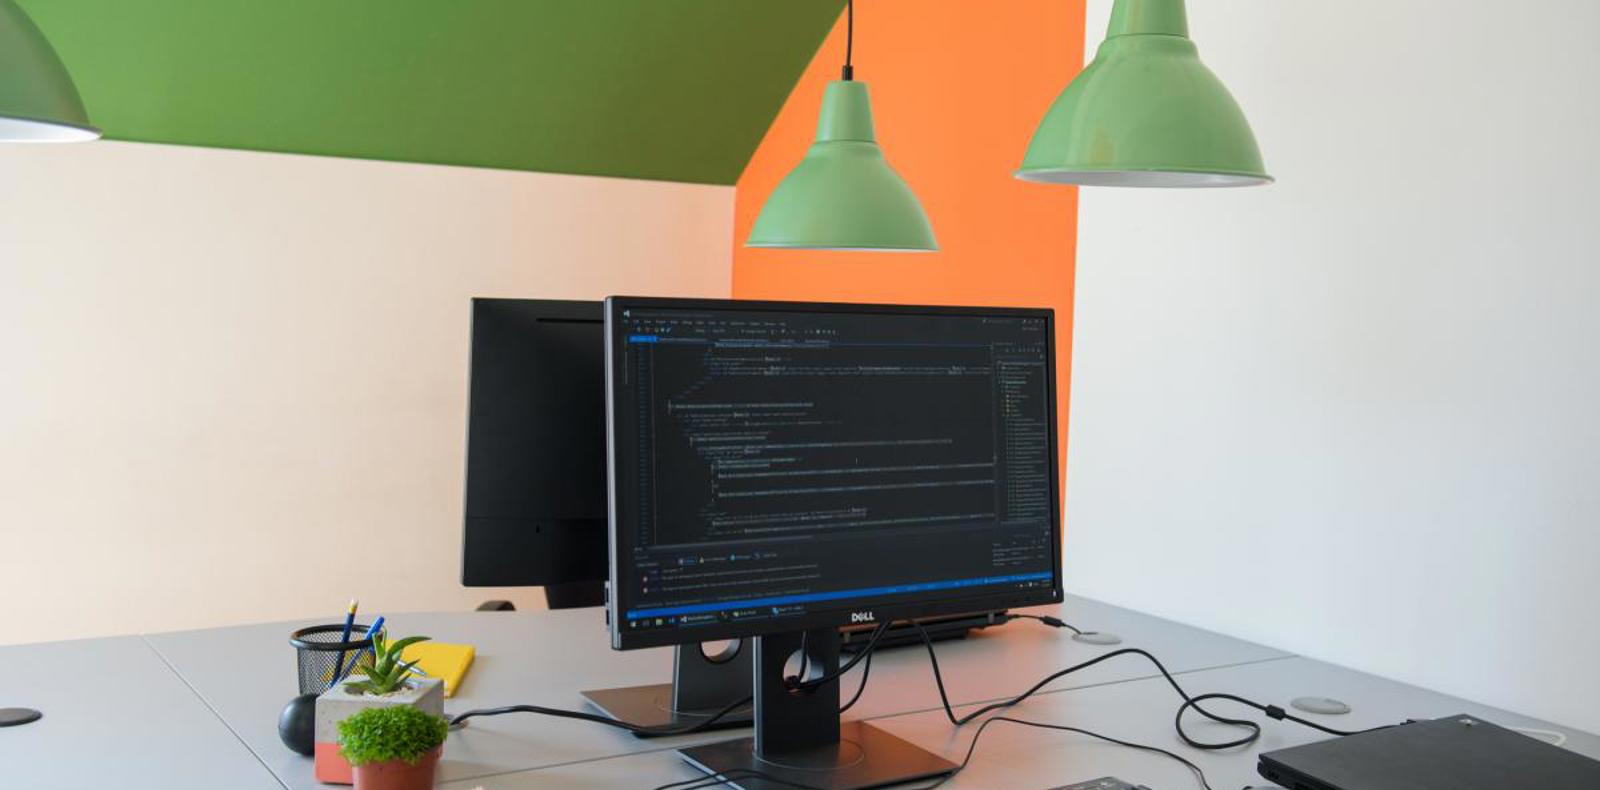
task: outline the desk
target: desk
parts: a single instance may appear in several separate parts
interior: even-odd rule
[[[0,729],[0,788],[72,788],[113,787],[134,789],[223,787],[244,790],[282,790],[273,776],[140,637],[118,637],[0,647],[0,706],[30,706],[44,711],[44,718],[26,726]]]
[[[0,703],[39,706],[47,717],[37,724],[0,731],[0,786],[42,790],[96,786],[113,760],[119,788],[324,788],[311,777],[311,761],[289,752],[276,738],[276,715],[295,690],[294,658],[286,636],[305,621],[0,648]],[[389,619],[395,632],[477,645],[479,657],[446,712],[519,702],[583,708],[579,689],[664,682],[671,671],[667,650],[611,651],[596,609],[557,612],[394,614]],[[1308,694],[1341,697],[1357,707],[1344,726],[1468,711],[1498,723],[1552,728],[1536,721],[1071,595],[1061,607],[1041,607],[1087,629],[1111,631],[1159,656],[1193,693],[1219,689],[1277,702]],[[548,787],[646,787],[695,775],[671,752],[679,746],[738,735],[739,730],[645,741],[613,729],[525,714],[474,720],[447,742],[439,780],[455,790]],[[1108,774],[1166,789],[1196,786],[1183,768],[1160,758],[1070,735],[1000,724],[986,734],[971,768],[949,787],[1049,787]],[[1133,658],[1110,661],[1065,679],[1015,712],[1037,720],[1071,724],[1156,745],[1176,745],[1170,722],[1177,699],[1148,663]],[[964,705],[1010,696],[1051,671],[1117,649],[1074,642],[1067,632],[1022,620],[937,649],[953,701]],[[924,650],[894,650],[875,657],[871,682],[851,717],[867,718],[921,745],[959,757],[974,727],[954,732],[942,718]],[[1212,755],[1177,747],[1211,771],[1217,790],[1255,783],[1254,752]],[[1317,734],[1289,725],[1269,723],[1260,750],[1313,740]],[[1600,738],[1572,731],[1569,748],[1600,757]]]
[[[1307,716],[1339,728],[1356,728],[1467,712],[1499,725],[1558,729],[1568,734],[1567,748],[1600,759],[1600,738],[1456,698],[1304,658],[1287,658],[1183,674],[1179,680],[1191,694],[1222,690],[1266,702],[1283,701],[1309,692],[1350,701],[1354,712],[1343,716]],[[1169,749],[1200,765],[1215,790],[1238,790],[1244,786],[1270,787],[1254,770],[1259,753],[1328,737],[1299,725],[1268,721],[1251,711],[1242,717],[1263,721],[1263,738],[1249,749],[1218,753],[1197,751],[1181,744],[1171,724],[1179,699],[1163,679],[1155,678],[1082,688],[1037,696],[1005,714],[1016,718],[1079,727],[1122,739]],[[997,722],[984,734],[969,768],[942,787],[947,788],[997,788],[1041,790],[1109,775],[1162,790],[1184,790],[1201,787],[1191,771],[1171,759],[1069,733]],[[615,787],[644,788],[699,775],[670,751],[624,756],[440,786],[449,790],[468,790],[480,783],[490,790],[528,790],[555,787],[583,790]],[[875,718],[875,724],[959,763],[979,723],[955,730],[940,710]],[[1190,734],[1200,739],[1237,737],[1237,731],[1195,718]],[[1211,703],[1221,713],[1225,703]]]
[[[425,634],[439,641],[474,643],[478,654],[457,695],[446,701],[446,712],[527,702],[587,711],[581,689],[668,682],[671,670],[670,650],[612,651],[599,609],[542,612],[480,612],[389,615],[387,621],[394,635]],[[304,621],[151,635],[147,640],[224,720],[288,789],[326,788],[313,779],[310,761],[284,749],[275,730],[277,713],[294,692],[294,663],[286,636]],[[616,729],[530,715],[477,719],[449,739],[440,766],[440,781],[460,780],[725,739],[734,730],[646,741]],[[1034,678],[1114,649],[1072,641],[1066,632],[1021,620],[937,648],[953,702],[989,701],[1014,692],[1019,678]],[[1056,613],[1083,628],[1114,632],[1157,653],[1175,673],[1285,657],[1286,653],[1083,598],[1071,597],[1061,605],[1031,611]],[[897,649],[875,656],[869,686],[851,716],[862,718],[927,709],[934,685],[924,650]],[[1062,688],[1117,682],[1155,674],[1147,663],[1101,664],[1063,683]],[[263,682],[239,683],[240,672]]]

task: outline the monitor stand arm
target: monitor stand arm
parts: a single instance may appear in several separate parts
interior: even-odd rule
[[[751,696],[752,650],[751,639],[730,643],[730,648],[709,657],[698,644],[676,646],[675,651],[672,683],[581,691],[582,695],[593,705],[612,718],[639,725],[666,728],[684,727],[703,721],[732,703]],[[749,726],[752,721],[751,708],[747,705],[728,713],[707,729],[720,729]],[[635,733],[641,737],[656,737],[651,735]]]
[[[812,678],[838,668],[840,636],[835,628],[756,637],[754,651],[755,727],[754,736],[678,750],[685,760],[709,774],[733,774],[729,786],[750,790],[776,790],[801,786],[853,790],[936,777],[955,771],[956,765],[934,754],[875,727],[858,721],[840,722],[840,682],[832,682],[808,691],[791,691],[784,682],[785,665],[805,641]],[[764,781],[761,774],[779,781]]]

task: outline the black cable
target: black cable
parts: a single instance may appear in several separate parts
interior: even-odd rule
[[[580,720],[610,726],[639,734],[659,736],[690,734],[709,729],[718,721],[739,708],[749,705],[753,700],[753,696],[747,696],[724,707],[703,720],[686,725],[664,727],[633,724],[603,715],[532,705],[517,705],[471,710],[458,714],[450,719],[449,724],[453,727],[471,718],[516,713],[528,713]]]
[[[1334,736],[1348,736],[1390,728],[1396,725],[1383,725],[1362,730],[1350,731],[1339,730],[1290,714],[1283,708],[1273,705],[1266,705],[1231,694],[1221,693],[1207,693],[1195,697],[1185,702],[1179,711],[1180,717],[1184,710],[1190,707],[1198,708],[1198,703],[1205,700],[1217,699],[1230,701],[1245,705],[1260,711],[1270,718],[1280,721],[1290,721]]]
[[[919,790],[932,790],[966,769],[974,754],[978,742],[988,727],[995,722],[1005,722],[1034,727],[1071,732],[1091,737],[1125,747],[1164,755],[1184,765],[1194,773],[1204,790],[1214,790],[1209,783],[1203,769],[1193,762],[1171,751],[1162,748],[1119,739],[1092,731],[1069,726],[1044,723],[1003,716],[996,716],[982,722],[975,734],[962,761],[954,771]]]
[[[580,720],[609,726],[639,734],[658,736],[691,734],[711,728],[715,723],[734,711],[751,703],[754,696],[746,696],[713,713],[710,717],[690,724],[671,727],[640,725],[597,714],[533,705],[519,705],[469,710],[450,718],[449,724],[453,727],[472,718],[517,713],[528,713]],[[879,639],[887,632],[889,623],[885,622],[876,628],[866,644],[844,664],[814,680],[806,681],[798,676],[784,679],[789,688],[800,689],[816,688],[836,680],[864,659],[868,661],[859,686],[849,702],[839,709],[841,713],[853,706],[863,693],[870,669],[870,657]],[[802,667],[806,667],[805,638],[802,634]]]
[[[849,701],[840,707],[840,714],[846,712],[855,705],[862,695],[866,686],[870,671],[872,657],[869,652],[863,665],[863,672],[857,689]]]
[[[942,785],[967,768],[974,756],[979,741],[989,726],[996,722],[1005,722],[1028,726],[1076,733],[1125,747],[1163,755],[1182,764],[1194,773],[1204,790],[1213,790],[1203,770],[1195,763],[1167,749],[1120,739],[1085,729],[1001,716],[995,716],[983,722],[975,733],[962,760],[953,771],[922,786],[916,790],[932,790]],[[699,790],[729,783],[744,778],[757,778],[785,786],[810,790],[809,786],[784,780],[753,769],[737,769],[730,771],[657,786],[654,790]]]
[[[847,34],[845,63],[842,70],[842,79],[848,81],[853,80],[853,68],[852,64],[853,48],[853,0],[847,0]]]
[[[875,628],[865,645],[847,661],[835,669],[813,680],[806,680],[800,679],[794,680],[786,679],[786,685],[791,689],[814,689],[836,680],[851,669],[858,663],[871,654],[880,638],[889,630],[890,622],[885,622]]]
[[[1006,616],[1007,621],[1014,619],[1028,619],[1035,620],[1050,626],[1058,628],[1065,628],[1071,631],[1076,635],[1082,635],[1086,633],[1098,633],[1096,632],[1086,632],[1056,617],[1047,615],[1039,615],[1007,613]]]
[[[751,778],[761,779],[765,783],[770,783],[801,790],[827,790],[829,789],[790,781],[758,770],[741,768],[706,775],[687,780],[683,780],[657,786],[652,790],[696,790],[728,784],[742,779]]]
[[[801,641],[799,650],[800,654],[800,663],[797,675],[792,678],[785,678],[785,683],[792,687],[794,683],[805,680],[809,667],[808,639],[809,631],[803,631],[801,634]]]
[[[1173,723],[1179,737],[1191,747],[1207,751],[1217,751],[1251,744],[1261,736],[1261,726],[1254,721],[1223,717],[1208,710],[1197,703],[1209,699],[1223,699],[1238,702],[1257,709],[1274,719],[1292,721],[1329,734],[1344,736],[1384,729],[1389,725],[1353,732],[1333,729],[1289,714],[1280,707],[1264,705],[1234,695],[1214,694],[1191,697],[1157,658],[1142,649],[1126,648],[1112,651],[1049,675],[1018,696],[986,705],[962,717],[957,717],[951,707],[931,640],[925,629],[914,622],[927,650],[943,708],[948,720],[958,727],[966,724],[988,712],[1012,707],[1027,699],[1058,678],[1122,655],[1139,655],[1150,661],[1185,702],[1178,710]],[[1183,714],[1191,708],[1211,720],[1227,725],[1248,728],[1251,733],[1238,739],[1225,742],[1205,742],[1192,739],[1183,728]]]

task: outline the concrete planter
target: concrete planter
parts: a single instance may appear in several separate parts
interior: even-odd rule
[[[367,708],[397,705],[408,705],[430,714],[438,716],[443,714],[443,683],[439,679],[414,677],[407,682],[407,687],[388,695],[379,696],[346,692],[345,687],[347,683],[364,678],[355,675],[317,697],[314,738],[315,777],[319,782],[337,784],[353,784],[353,769],[339,753],[337,725],[340,721]]]

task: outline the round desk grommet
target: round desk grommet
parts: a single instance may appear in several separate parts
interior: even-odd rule
[[[1079,642],[1088,644],[1105,646],[1119,644],[1123,641],[1119,636],[1106,632],[1088,631],[1072,635],[1072,639]]]
[[[1341,701],[1327,697],[1307,696],[1294,698],[1290,703],[1293,708],[1303,711],[1316,714],[1335,715],[1347,714],[1351,712],[1351,706]]]
[[[40,711],[28,708],[0,708],[0,727],[7,727],[27,724],[38,720],[43,717]]]

